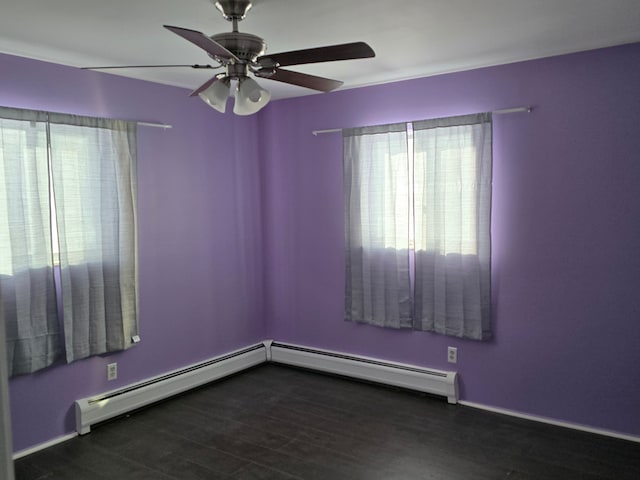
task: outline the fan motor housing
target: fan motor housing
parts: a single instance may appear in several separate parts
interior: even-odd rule
[[[251,34],[239,32],[231,32],[227,33],[221,33],[213,35],[209,37],[230,51],[237,57],[242,60],[248,62],[252,62],[266,51],[266,43],[262,38]]]

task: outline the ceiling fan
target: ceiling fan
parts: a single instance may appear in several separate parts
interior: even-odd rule
[[[195,90],[190,95],[199,97],[217,111],[224,113],[231,88],[231,82],[235,81],[235,96],[234,113],[238,115],[249,115],[257,112],[270,101],[270,93],[259,85],[249,74],[256,77],[269,79],[325,92],[331,91],[341,86],[343,82],[280,68],[287,66],[374,57],[375,53],[370,46],[363,42],[358,42],[299,50],[273,54],[266,54],[266,43],[261,37],[238,31],[238,22],[245,18],[252,5],[251,0],[212,0],[225,19],[233,23],[232,32],[215,34],[208,36],[198,31],[164,24],[165,28],[203,49],[219,65],[167,65],[88,67],[87,69],[133,68],[156,67],[188,67],[196,69],[207,69],[224,68],[225,72],[217,74]]]

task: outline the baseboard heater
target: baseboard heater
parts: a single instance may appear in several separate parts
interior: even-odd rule
[[[317,370],[321,371],[419,391],[446,397],[449,403],[455,404],[458,400],[457,372],[426,369],[411,365],[384,361],[372,358],[352,355],[332,351],[313,349],[302,346],[266,341],[268,361]]]
[[[267,358],[266,344],[258,344],[231,353],[154,378],[97,396],[75,401],[76,421],[76,430],[81,435],[89,433],[91,426],[177,394],[265,362]]]
[[[216,380],[268,361],[315,370],[415,390],[446,397],[449,403],[457,403],[458,399],[457,372],[442,371],[332,351],[314,349],[301,346],[268,341],[252,346],[197,364],[96,396],[75,400],[76,430],[81,435],[89,433],[92,425],[96,424]]]

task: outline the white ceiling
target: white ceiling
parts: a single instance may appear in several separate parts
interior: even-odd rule
[[[345,81],[344,88],[388,82],[640,41],[640,0],[274,0],[253,0],[253,7],[238,29],[264,37],[270,53],[357,41],[368,42],[376,52],[376,58],[301,66],[289,69]],[[161,27],[166,24],[202,31],[208,34],[231,31],[231,24],[223,19],[210,0],[0,0],[0,52],[75,66],[177,64],[212,63],[205,51]],[[212,71],[167,68],[119,70],[112,73],[194,89],[212,76]],[[315,91],[261,79],[261,83],[277,98],[307,95]]]

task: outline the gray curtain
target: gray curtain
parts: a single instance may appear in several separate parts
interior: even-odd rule
[[[0,478],[7,480],[14,480],[14,472],[12,454],[13,454],[11,420],[9,401],[8,368],[5,362],[0,362]],[[6,344],[4,319],[0,315],[0,358],[4,355],[4,347]]]
[[[394,328],[412,328],[472,339],[486,339],[491,336],[490,313],[490,215],[491,193],[491,113],[402,124],[344,130],[344,166],[346,269],[345,316],[347,320]]]
[[[60,254],[62,310],[64,321],[66,356],[68,362],[105,352],[126,349],[132,344],[132,336],[138,333],[137,275],[136,162],[136,124],[131,122],[51,114],[51,161]]]
[[[346,320],[396,328],[411,326],[411,306],[409,256],[409,165],[407,159],[407,147],[406,124],[344,130],[344,174],[346,242]]]
[[[415,328],[453,336],[482,340],[491,337],[490,310],[490,233],[492,158],[492,129],[491,114],[480,114],[414,123],[415,274],[414,323]]]
[[[66,352],[67,363],[92,355],[129,348],[138,332],[136,181],[136,123],[6,108],[0,108],[0,314],[6,324],[8,369],[11,375],[33,372],[50,365]]]
[[[56,293],[54,282],[50,223],[51,219],[47,151],[46,114],[0,107],[0,134],[0,316],[6,328],[7,370],[10,375],[30,373],[50,365],[62,355],[61,333],[56,310]]]

